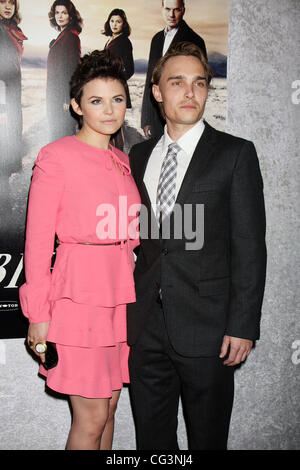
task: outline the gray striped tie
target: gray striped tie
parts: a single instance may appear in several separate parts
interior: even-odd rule
[[[163,161],[161,169],[157,191],[156,204],[156,216],[159,226],[161,223],[169,214],[172,211],[175,201],[176,178],[177,172],[177,155],[181,148],[175,141],[168,146],[168,151]]]

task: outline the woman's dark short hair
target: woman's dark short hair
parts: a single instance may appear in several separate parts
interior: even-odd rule
[[[108,17],[107,21],[105,22],[104,29],[102,33],[107,36],[112,36],[112,31],[110,27],[110,20],[112,16],[119,16],[122,18],[123,22],[122,34],[123,34],[128,37],[131,33],[131,29],[130,27],[125,13],[124,10],[116,8],[117,9],[112,10]]]
[[[74,5],[70,0],[55,0],[51,7],[50,11],[48,14],[50,22],[50,25],[60,32],[61,28],[60,27],[57,23],[55,19],[55,10],[57,6],[64,6],[67,10],[70,18],[70,22],[69,25],[79,33],[81,33],[82,29],[82,25],[83,21],[80,15],[80,14]]]
[[[124,69],[123,62],[121,58],[112,54],[109,50],[106,49],[101,51],[96,50],[83,56],[80,63],[77,67],[71,78],[70,85],[70,96],[72,100],[74,98],[78,105],[80,106],[84,86],[91,81],[97,78],[110,79],[117,79],[123,86],[126,92],[126,82],[123,70]]]

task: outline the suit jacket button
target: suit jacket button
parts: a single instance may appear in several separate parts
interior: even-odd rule
[[[167,255],[168,254],[168,250],[169,249],[166,248],[162,249],[162,253],[163,255]]]

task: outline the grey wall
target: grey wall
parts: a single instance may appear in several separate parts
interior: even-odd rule
[[[264,180],[268,227],[267,240],[269,254],[266,292],[263,310],[261,339],[247,361],[236,373],[236,393],[229,442],[230,449],[296,449],[300,447],[299,410],[300,331],[298,319],[299,311],[299,170],[297,159],[300,140],[298,129],[300,104],[296,89],[291,88],[300,78],[299,52],[300,6],[299,0],[231,0],[228,84],[228,131],[254,141],[257,148]],[[37,375],[37,364],[24,350],[24,339],[0,341],[0,449],[63,449],[70,424],[70,415],[67,401],[55,398],[44,392],[44,383]],[[114,445],[114,449],[135,449],[134,429],[131,415],[127,389],[123,389],[119,405]],[[185,428],[180,414],[179,433],[181,449],[186,449]]]
[[[227,128],[229,132],[253,140],[257,148],[264,180],[267,221],[268,270],[261,328],[261,338],[246,364],[236,374],[236,397],[230,436],[230,446],[235,449],[295,449],[300,447],[300,409],[299,352],[300,340],[299,313],[299,257],[300,253],[299,206],[300,169],[299,164],[300,135],[299,131],[300,105],[295,103],[295,90],[292,85],[300,76],[299,43],[300,21],[300,2],[296,0],[260,0],[244,1],[232,0],[231,6],[230,39],[229,43],[228,110]]]

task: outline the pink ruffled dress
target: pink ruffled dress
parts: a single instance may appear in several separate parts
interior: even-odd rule
[[[128,157],[116,148],[109,150],[98,149],[82,142],[75,136],[68,136],[48,145],[41,150],[35,163],[29,197],[24,261],[26,281],[20,288],[20,300],[23,313],[31,323],[50,322],[47,340],[56,343],[59,359],[57,367],[47,371],[41,366],[39,371],[47,377],[47,385],[54,390],[69,395],[78,395],[90,398],[108,398],[112,396],[112,391],[121,389],[124,383],[129,382],[128,365],[129,348],[126,342],[126,303],[135,302],[135,295],[133,275],[134,265],[133,249],[139,244],[138,231],[138,215],[140,208],[140,197],[131,174]],[[56,249],[55,262],[51,273],[51,265],[56,235],[60,243]],[[122,241],[119,245],[107,244]]]

